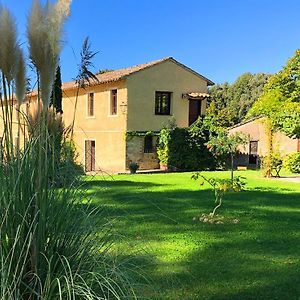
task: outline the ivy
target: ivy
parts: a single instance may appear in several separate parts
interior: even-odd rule
[[[159,134],[159,132],[157,131],[129,131],[125,133],[125,137],[127,141],[131,140],[133,137],[137,137],[154,136],[158,136]]]

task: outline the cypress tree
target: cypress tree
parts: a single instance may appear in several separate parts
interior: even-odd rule
[[[56,71],[55,81],[54,82],[51,96],[50,103],[50,107],[52,104],[56,111],[56,113],[63,113],[62,108],[62,88],[61,71],[60,67],[58,64]]]

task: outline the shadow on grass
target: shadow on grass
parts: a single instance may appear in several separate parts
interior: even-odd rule
[[[202,213],[209,213],[214,206],[212,190],[201,190],[195,191],[169,185],[166,189],[160,190],[165,184],[147,182],[117,181],[105,181],[97,180],[86,183],[85,188],[93,189],[96,194],[92,207],[104,206],[107,220],[114,220],[114,226],[123,238],[118,241],[120,255],[133,265],[140,267],[150,280],[150,284],[143,283],[139,289],[143,297],[151,299],[300,299],[300,226],[299,217],[300,195],[287,189],[277,188],[265,188],[248,190],[241,193],[231,193],[226,196],[219,213],[228,216],[234,216],[241,221],[237,224],[225,224],[221,225],[207,224],[193,221],[193,217]],[[134,246],[148,249],[143,254],[123,253]],[[108,188],[108,193],[103,192],[101,188]]]
[[[85,189],[96,188],[119,188],[117,189],[124,188],[128,189],[132,188],[136,188],[140,189],[151,188],[163,185],[161,184],[149,182],[136,182],[128,180],[84,180],[86,181],[81,181],[81,187]]]

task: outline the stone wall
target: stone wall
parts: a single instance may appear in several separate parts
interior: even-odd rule
[[[159,169],[159,162],[156,151],[156,147],[157,137],[153,136],[153,153],[144,153],[144,136],[131,136],[127,138],[126,145],[126,169],[128,169],[128,167],[131,162],[135,162],[139,164],[139,170]]]

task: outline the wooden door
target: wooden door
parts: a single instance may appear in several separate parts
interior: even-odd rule
[[[189,100],[189,125],[193,124],[193,123],[197,120],[201,113],[201,101],[197,100]]]
[[[250,141],[249,148],[249,165],[255,165],[253,164],[257,165],[258,153],[258,141]]]
[[[85,171],[88,172],[95,171],[95,141],[93,140],[86,140],[85,143]]]

